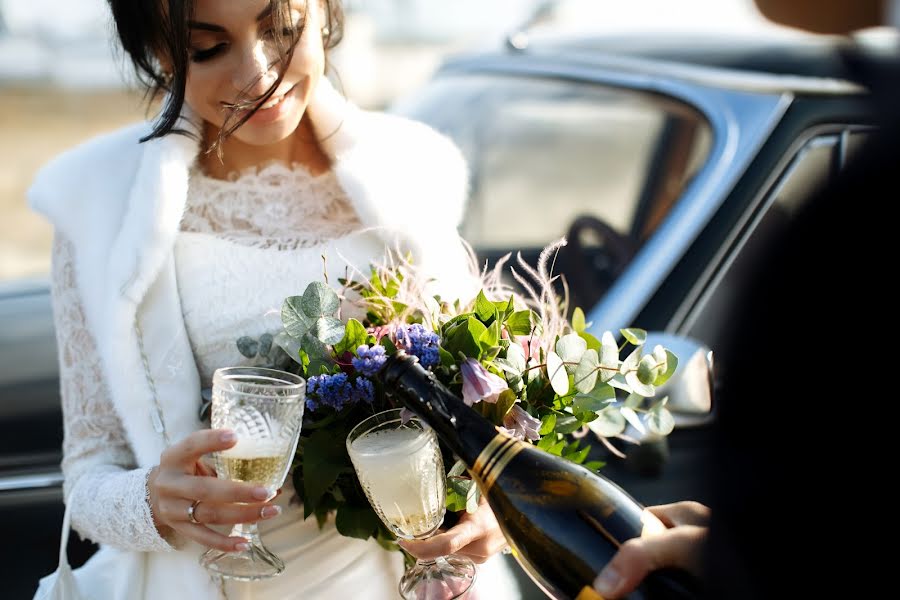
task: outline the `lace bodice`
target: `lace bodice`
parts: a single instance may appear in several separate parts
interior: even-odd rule
[[[187,207],[175,252],[185,321],[203,381],[208,384],[215,367],[253,363],[236,351],[235,340],[242,335],[256,336],[278,329],[280,304],[285,296],[302,292],[305,277],[322,275],[321,254],[330,253],[333,264],[345,259],[363,262],[377,258],[378,245],[373,233],[358,232],[360,223],[332,173],[313,176],[302,168],[274,164],[226,181],[213,180],[194,169],[191,174]],[[72,506],[72,525],[77,531],[97,542],[132,550],[169,550],[173,547],[157,534],[146,499],[147,469],[135,469],[135,460],[109,395],[95,341],[86,323],[74,273],[73,246],[59,235],[54,243],[52,296],[59,351],[60,379],[65,434],[63,467],[66,495]]]
[[[196,166],[191,173],[187,209],[182,222],[182,230],[188,232],[211,233],[220,238],[260,248],[273,248],[283,250],[314,247],[326,241],[340,237],[360,228],[360,221],[331,170],[314,177],[301,165],[288,166],[282,163],[271,163],[257,170],[248,170],[225,181],[205,176]]]

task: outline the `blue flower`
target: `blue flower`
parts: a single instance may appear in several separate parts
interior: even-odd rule
[[[423,367],[428,368],[435,366],[440,362],[439,346],[440,338],[437,334],[429,330],[420,324],[413,324],[406,328],[402,327],[398,329],[396,336],[398,342],[402,344],[407,353],[414,355],[419,358],[420,363]]]
[[[345,372],[331,375],[327,374],[310,377],[307,384],[309,394],[306,401],[306,405],[309,410],[316,410],[323,406],[339,411],[346,407],[356,404],[361,401],[371,405],[375,398],[375,389],[371,380],[361,376],[352,381]]]
[[[370,377],[375,376],[387,360],[384,347],[379,345],[370,347],[366,345],[362,345],[357,348],[356,352],[357,356],[353,358],[351,362],[356,370],[361,374]]]
[[[352,399],[354,403],[360,402],[361,401],[371,405],[375,398],[375,389],[372,381],[364,377],[358,377],[355,381],[355,385],[352,394]]]

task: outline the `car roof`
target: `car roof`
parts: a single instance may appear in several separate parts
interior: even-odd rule
[[[797,75],[836,79],[846,79],[846,66],[840,54],[841,41],[833,37],[804,35],[791,36],[731,35],[672,33],[628,34],[597,36],[553,36],[536,39],[526,47],[529,51],[587,52],[606,55],[615,55],[682,63],[723,69],[787,75]]]
[[[849,80],[847,67],[841,52],[847,41],[832,36],[816,36],[802,33],[771,35],[746,34],[728,35],[677,33],[579,34],[561,34],[521,31],[509,35],[501,55],[551,61],[556,60],[591,68],[623,70],[646,75],[686,80],[724,88],[773,93],[791,92],[813,94],[843,94],[864,92],[863,88]],[[450,60],[449,65],[468,64],[499,56],[497,51]]]

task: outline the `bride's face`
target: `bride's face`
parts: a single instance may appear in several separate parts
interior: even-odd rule
[[[189,63],[184,100],[195,113],[216,129],[221,129],[232,112],[228,105],[262,96],[275,83],[278,73],[278,55],[270,2],[266,0],[223,1],[219,0],[195,0],[193,17],[189,24]],[[300,37],[283,78],[272,95],[253,116],[232,134],[238,140],[255,147],[281,142],[296,130],[304,114],[313,91],[324,71],[325,58],[322,33],[324,14],[318,0],[295,0],[290,3],[290,20]],[[227,122],[229,127],[244,115],[238,113]]]

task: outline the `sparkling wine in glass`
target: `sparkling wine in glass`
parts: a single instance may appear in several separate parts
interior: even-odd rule
[[[252,367],[233,367],[216,370],[213,379],[211,424],[214,429],[224,428],[233,430],[237,436],[237,442],[232,448],[214,454],[218,478],[250,483],[267,488],[271,499],[282,485],[292,462],[300,432],[304,407],[305,381],[298,376],[277,370]],[[226,552],[215,549],[208,550],[201,558],[201,565],[223,577],[246,581],[258,580],[277,576],[284,571],[284,562],[264,546],[260,538],[257,524],[236,524],[229,535],[246,538],[250,547],[247,551]]]
[[[403,539],[423,539],[432,535],[442,523],[446,508],[445,471],[436,435],[415,417],[403,424],[400,414],[402,409],[394,409],[376,414],[357,425],[350,433],[347,440],[348,452],[368,500],[380,518],[394,534]],[[475,580],[475,567],[470,559],[451,555],[428,561],[419,560],[404,573],[398,589],[405,600],[447,600],[464,597]]]

